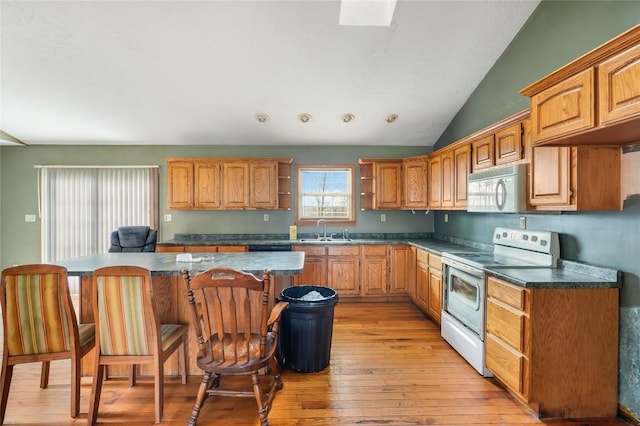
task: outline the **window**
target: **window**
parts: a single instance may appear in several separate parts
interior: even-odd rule
[[[355,225],[354,177],[355,166],[351,165],[296,165],[297,187],[296,224],[303,225],[314,225],[320,219],[324,219],[335,225]]]
[[[108,252],[111,232],[120,226],[133,225],[147,225],[157,230],[158,202],[158,166],[111,167],[55,166],[40,166],[40,211],[42,223],[41,246],[41,258],[44,263],[102,252]],[[75,292],[75,284],[70,280],[71,291]]]

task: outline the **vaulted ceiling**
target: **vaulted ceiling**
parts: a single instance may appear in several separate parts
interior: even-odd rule
[[[1,21],[0,68],[0,129],[29,145],[63,144],[138,145],[433,145],[539,3],[538,0],[424,1],[397,0],[391,26],[339,26],[339,0],[175,1],[4,1],[0,2]],[[305,124],[297,117],[305,112],[311,117]],[[346,124],[341,117],[348,113],[355,117]],[[384,118],[395,113],[397,119],[389,124]],[[266,114],[264,123],[256,116]]]

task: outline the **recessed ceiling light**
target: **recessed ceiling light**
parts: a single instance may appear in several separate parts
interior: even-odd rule
[[[345,123],[348,123],[355,119],[355,117],[353,114],[349,113],[346,113],[341,116],[341,120]]]
[[[256,117],[257,121],[261,123],[263,123],[269,121],[270,118],[269,115],[265,114],[257,114]]]
[[[388,114],[384,119],[387,123],[391,123],[395,122],[398,118],[398,115],[396,114]]]
[[[342,0],[340,10],[339,25],[348,26],[348,25],[357,26],[390,26],[396,4],[396,0]]]
[[[302,113],[297,116],[298,120],[303,123],[308,123],[311,119],[312,118],[310,114],[304,113]]]

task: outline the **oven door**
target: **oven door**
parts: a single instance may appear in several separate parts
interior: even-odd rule
[[[445,265],[445,290],[443,311],[444,310],[479,336],[482,341],[484,341],[484,272],[471,268],[465,270],[449,265]]]

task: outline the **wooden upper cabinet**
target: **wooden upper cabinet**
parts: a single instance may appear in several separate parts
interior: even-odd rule
[[[468,143],[459,147],[454,150],[454,208],[466,208],[467,202],[467,190],[468,176],[471,170],[471,160],[470,162],[471,147]]]
[[[167,182],[167,196],[169,209],[186,209],[193,208],[194,194],[193,195],[194,185],[194,165],[192,161],[168,161]]]
[[[565,146],[604,145],[624,146],[637,144],[640,131],[640,24],[521,90],[520,93],[531,98],[532,137],[535,145]]]
[[[441,169],[441,159],[440,155],[434,155],[429,157],[428,168],[428,183],[429,205],[430,209],[439,208],[442,206],[441,197],[442,178]]]
[[[499,165],[511,163],[522,159],[524,154],[523,143],[523,124],[519,122],[500,130],[495,133],[495,164]]]
[[[216,161],[194,161],[194,180],[195,184],[194,191],[194,208],[199,209],[212,209],[219,208],[221,203],[220,186],[220,163]]]
[[[254,208],[269,209],[274,209],[278,207],[278,166],[276,161],[265,161],[263,162],[250,163],[250,206]]]
[[[535,143],[564,136],[577,132],[584,131],[595,127],[594,88],[594,68],[589,68],[531,97],[531,117],[533,124],[533,136]]]
[[[617,55],[599,65],[598,70],[599,82],[598,86],[599,90],[598,98],[600,123],[604,125],[614,123],[618,121],[640,116],[640,44]]]
[[[455,181],[455,166],[453,156],[453,150],[448,150],[440,155],[441,179],[441,207],[446,208],[450,208],[454,207],[455,189],[454,185]]]
[[[428,209],[428,196],[427,173],[428,168],[427,163],[428,161],[426,157],[412,158],[405,159],[403,163],[404,189],[404,208],[411,209]]]
[[[491,167],[495,165],[495,138],[494,134],[492,134],[471,142],[472,152],[472,158],[473,170],[475,171]]]
[[[555,210],[578,211],[605,210],[620,210],[622,206],[621,199],[620,179],[621,157],[620,148],[615,146],[603,147],[582,146],[578,147],[534,147],[532,151],[530,186],[530,205],[534,206],[536,210]]]
[[[398,209],[402,207],[402,162],[382,162],[375,165],[376,169],[375,175],[376,183],[375,203],[378,209]]]
[[[225,162],[222,166],[223,196],[223,208],[245,208],[250,206],[249,193],[249,163],[245,162]]]
[[[293,159],[235,159],[213,158],[186,158],[184,159],[167,159],[167,196],[170,209],[200,210],[211,209],[291,209],[290,177],[290,166]]]

